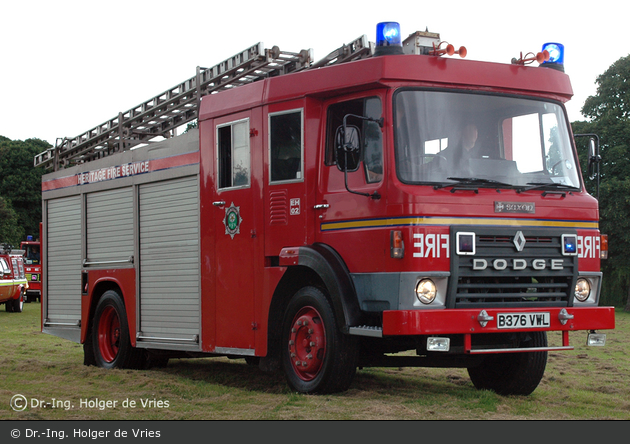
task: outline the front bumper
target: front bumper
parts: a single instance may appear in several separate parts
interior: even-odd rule
[[[505,353],[540,351],[570,350],[574,348],[569,343],[569,332],[574,331],[587,330],[592,332],[603,329],[614,329],[615,325],[614,307],[579,307],[532,309],[499,308],[491,309],[463,309],[387,311],[383,312],[383,323],[382,336],[417,335],[436,337],[458,335],[463,335],[463,353],[468,354]],[[536,332],[534,331],[557,331],[562,333],[562,345],[528,348],[473,347],[473,336],[480,334]],[[516,328],[499,328],[497,324],[498,314],[533,314],[549,313],[549,325],[544,327]]]
[[[568,331],[611,329],[615,329],[615,316],[614,307],[548,307],[546,308],[504,308],[470,309],[418,310],[395,310],[383,312],[383,336],[408,335],[433,335],[495,333],[506,333],[505,329],[497,328],[498,313],[537,313],[546,312],[550,313],[550,323],[549,327],[514,329],[509,330],[514,332],[533,331]],[[487,320],[484,327],[482,320],[492,318]],[[568,316],[563,314],[563,310]]]

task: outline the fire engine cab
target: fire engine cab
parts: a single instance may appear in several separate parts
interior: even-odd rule
[[[417,32],[402,40],[398,23],[379,23],[375,44],[363,36],[314,63],[311,50],[290,53],[258,44],[209,69],[197,68],[196,76],[76,137],[59,139],[55,147],[36,156],[34,164],[52,169],[43,178],[43,269],[42,331],[84,344],[85,362],[107,368],[140,368],[182,357],[217,356],[243,358],[265,370],[283,369],[290,388],[303,393],[346,391],[358,368],[373,366],[466,367],[474,386],[504,394],[531,394],[542,379],[549,351],[573,349],[568,337],[584,330],[589,345],[605,345],[605,335],[597,331],[614,328],[614,307],[598,307],[601,287],[600,257],[605,251],[598,225],[598,201],[586,192],[564,103],[572,97],[571,83],[563,68],[562,44],[550,43],[539,54],[522,56],[507,64],[462,60],[467,51],[440,40],[438,33]],[[175,129],[196,119],[199,125],[175,137]],[[590,160],[596,166],[596,146]]]
[[[26,278],[29,283],[28,289],[26,293],[26,302],[41,300],[41,264],[40,243],[39,239],[35,240],[32,235],[28,235],[26,241],[21,242],[20,247],[24,252],[24,259]]]

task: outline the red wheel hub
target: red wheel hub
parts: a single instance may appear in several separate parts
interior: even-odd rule
[[[98,329],[98,343],[100,352],[102,357],[106,362],[111,363],[117,356],[119,350],[121,330],[120,329],[120,320],[118,312],[114,307],[108,306],[104,310],[100,318]]]
[[[310,381],[316,377],[322,366],[326,350],[326,345],[325,328],[320,315],[315,308],[309,306],[303,308],[297,313],[292,321],[288,344],[291,362],[296,373],[303,381]]]

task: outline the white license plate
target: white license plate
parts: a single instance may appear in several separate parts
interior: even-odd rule
[[[502,329],[516,329],[539,328],[545,328],[550,327],[550,312],[537,312],[535,313],[501,313],[497,314],[497,328]]]

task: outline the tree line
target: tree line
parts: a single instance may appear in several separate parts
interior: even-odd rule
[[[41,178],[44,173],[43,168],[34,168],[34,157],[52,146],[41,139],[13,140],[0,136],[0,244],[7,244],[19,249],[20,242],[26,240],[26,236],[32,235],[34,239],[39,238],[39,224],[42,219]]]
[[[574,134],[593,133],[599,135],[601,160],[599,200],[601,232],[609,236],[609,258],[602,261],[603,280],[602,303],[624,307],[630,311],[630,55],[618,60],[596,79],[597,93],[586,100],[580,112],[588,119],[571,123]],[[41,178],[44,170],[33,166],[34,156],[51,147],[47,142],[37,139],[16,141],[0,136],[0,243],[7,243],[16,246],[30,234],[37,238],[42,214],[41,193]],[[591,195],[596,196],[596,181],[587,177],[588,148],[586,139],[575,139],[587,190]]]
[[[600,191],[599,196],[600,232],[609,236],[609,258],[602,261],[603,281],[603,296],[606,303],[618,306],[625,305],[626,310],[630,312],[630,54],[616,61],[604,73],[597,77],[597,93],[586,100],[580,112],[589,120],[572,123],[573,134],[596,133],[600,140]],[[586,144],[576,140],[583,173],[585,175],[588,154]],[[594,196],[596,183],[585,178],[587,190]]]

